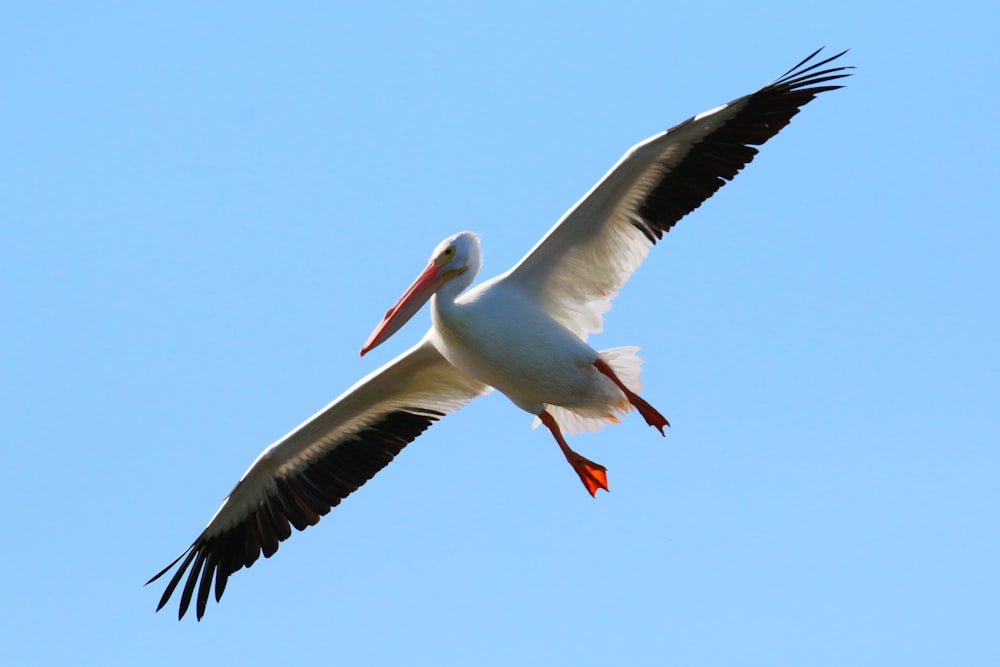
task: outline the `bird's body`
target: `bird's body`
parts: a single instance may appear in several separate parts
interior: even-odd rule
[[[537,415],[546,405],[589,407],[613,402],[620,403],[621,392],[592,366],[599,355],[588,344],[550,316],[528,297],[502,280],[492,280],[455,299],[440,292],[435,295],[431,308],[432,322],[429,339],[447,361],[470,376],[500,391],[520,408]],[[470,242],[476,237],[466,233]]]
[[[179,616],[195,601],[200,620],[213,586],[218,601],[232,573],[276,552],[280,541],[311,525],[390,462],[410,442],[437,420],[494,387],[547,428],[591,495],[608,488],[605,468],[575,453],[566,442],[563,434],[595,430],[633,408],[662,434],[668,420],[638,395],[640,361],[633,346],[597,351],[586,342],[589,334],[599,332],[612,299],[664,233],[736,175],[756,155],[756,148],[785,127],[798,110],[820,93],[840,87],[829,82],[847,76],[844,67],[821,68],[842,54],[814,63],[816,52],[773,83],[681,123],[634,146],[512,269],[469,290],[483,260],[477,235],[465,231],[451,236],[436,247],[425,269],[383,319],[361,349],[362,355],[389,338],[430,299],[432,326],[420,342],[363,379],[257,457],[192,545],[150,582],[180,563],[160,599],[159,610],[183,580]]]

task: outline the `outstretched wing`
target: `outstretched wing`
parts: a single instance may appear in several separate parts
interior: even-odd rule
[[[328,511],[382,469],[407,445],[438,419],[491,389],[454,368],[426,339],[365,378],[290,433],[263,451],[248,469],[194,543],[174,561],[146,583],[152,583],[181,562],[162,595],[157,611],[163,607],[183,579],[178,618],[185,616],[197,586],[196,611],[198,620],[203,616],[214,578],[215,600],[221,599],[229,576],[243,567],[249,567],[261,556],[270,557],[291,534],[291,525],[300,530],[317,523]]]
[[[515,267],[497,279],[513,284],[540,305],[557,320],[582,337],[601,331],[603,316],[617,292],[646,257],[651,247],[683,217],[699,206],[739,172],[759,152],[752,146],[761,145],[780,131],[801,108],[823,92],[842,87],[829,83],[850,75],[846,66],[828,66],[846,52],[815,62],[818,50],[772,83],[752,93],[697,115],[634,146],[543,238]]]

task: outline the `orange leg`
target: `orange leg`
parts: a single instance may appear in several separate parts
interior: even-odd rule
[[[634,406],[643,417],[648,424],[657,428],[662,435],[664,435],[663,426],[669,426],[668,420],[654,408],[639,396],[626,387],[606,362],[599,358],[594,365],[600,372],[608,377],[622,390],[630,404]]]
[[[538,416],[543,424],[548,428],[555,438],[567,460],[576,472],[591,496],[595,496],[598,489],[602,488],[608,492],[606,468],[601,465],[587,459],[577,453],[568,446],[555,420],[547,410],[543,410]]]

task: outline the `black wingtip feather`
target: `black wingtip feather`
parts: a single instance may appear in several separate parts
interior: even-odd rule
[[[177,571],[168,583],[156,609],[158,611],[163,608],[173,593],[197,552],[195,550],[195,545],[192,546],[180,556],[164,570],[159,573],[150,580],[147,585],[161,576],[182,558],[184,559]]]
[[[198,621],[202,618],[205,612],[209,595],[211,591],[211,586],[215,573],[217,564],[217,560],[214,555],[210,554],[206,559],[204,570],[200,582],[196,602],[196,614]]]
[[[148,580],[144,585],[149,585],[160,578],[170,570],[183,558],[190,552],[194,545],[191,545],[168,565]]]
[[[196,584],[202,572],[203,565],[207,555],[205,551],[197,551],[197,556],[191,568],[181,594],[180,604],[178,617],[179,621],[185,614],[190,604],[191,598]]]
[[[215,599],[217,603],[221,601],[221,598],[225,590],[228,579],[230,573],[222,571],[221,566],[217,571],[215,583]]]

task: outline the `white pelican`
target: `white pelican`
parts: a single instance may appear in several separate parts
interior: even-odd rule
[[[826,66],[844,53],[816,62],[818,50],[768,86],[687,120],[634,146],[513,268],[467,292],[482,265],[478,236],[462,231],[437,245],[426,267],[379,324],[360,350],[362,355],[387,339],[431,299],[432,327],[419,343],[359,382],[257,457],[191,546],[147,583],[156,580],[180,562],[156,609],[162,609],[188,571],[181,594],[178,618],[183,618],[195,593],[197,618],[203,617],[213,581],[216,601],[222,597],[229,575],[254,563],[261,553],[270,558],[294,528],[303,531],[374,475],[432,423],[494,387],[547,427],[591,495],[607,487],[605,468],[575,453],[562,435],[597,429],[635,406],[646,422],[662,432],[668,420],[636,394],[641,361],[630,346],[598,351],[586,344],[587,334],[599,332],[610,301],[664,233],[736,175],[756,155],[758,146],[779,132],[801,108],[820,93],[841,87],[831,82],[849,75],[847,66]]]

